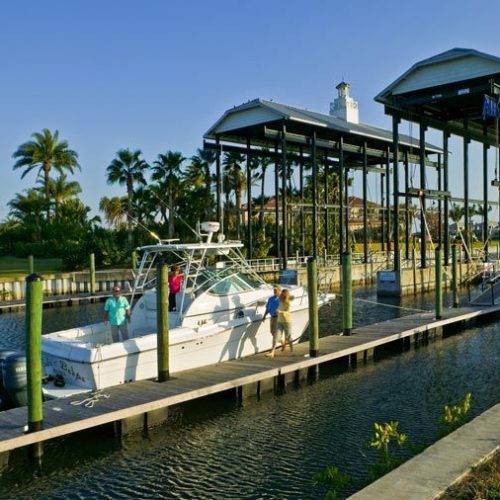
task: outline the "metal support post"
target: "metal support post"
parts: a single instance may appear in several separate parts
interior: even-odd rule
[[[449,261],[449,252],[450,248],[449,241],[449,197],[450,196],[446,195],[444,201],[444,265],[448,267]],[[443,188],[445,192],[448,192],[449,183],[448,170],[449,159],[448,156],[448,143],[449,135],[445,130],[443,133]]]
[[[324,246],[325,250],[325,254],[328,255],[330,250],[329,245],[329,215],[328,206],[329,178],[328,180],[329,172],[328,157],[328,153],[325,149],[324,154],[324,198],[324,232],[325,244]],[[333,227],[333,231],[335,231],[335,227]]]
[[[305,226],[304,201],[304,170],[303,153],[303,149],[300,145],[300,153],[299,176],[300,202],[301,203],[300,210],[300,238],[301,244],[302,256],[305,256]]]
[[[251,144],[250,139],[247,139],[246,166],[246,180],[247,184],[246,188],[247,194],[247,238],[248,258],[251,259],[253,258],[253,242],[252,213],[252,188],[251,165]]]
[[[488,255],[488,242],[489,238],[488,215],[488,151],[489,147],[485,142],[483,145],[483,239],[485,258],[485,262],[487,262],[489,258]]]
[[[287,189],[287,153],[286,130],[286,126],[283,121],[282,128],[282,144],[281,142],[282,156],[281,160],[282,162],[282,253],[283,257],[282,268],[287,269],[288,253],[288,231],[287,200],[288,196]]]
[[[368,218],[367,195],[367,172],[368,164],[367,149],[367,145],[366,140],[363,144],[363,162],[362,181],[363,203],[363,261],[365,264],[368,263]]]
[[[408,194],[409,186],[409,167],[408,152],[406,149],[404,156],[404,174],[405,196],[405,218],[404,216],[405,224],[405,257],[408,261],[410,250],[409,246],[410,234],[409,207],[409,198]]]
[[[380,176],[381,203],[380,205],[381,207],[381,215],[380,220],[381,218],[381,251],[384,252],[385,250],[385,212],[384,189],[384,180],[385,174],[383,171]]]
[[[339,140],[339,176],[338,180],[339,184],[339,255],[344,251],[344,156],[343,137],[341,136]]]
[[[469,219],[470,215],[469,208],[469,147],[470,140],[464,137],[463,150],[463,165],[464,173],[463,171],[464,193],[464,217],[465,221],[464,226],[465,227],[463,236],[466,249],[466,262],[470,261],[469,260],[469,256],[471,252],[470,241],[470,234]]]
[[[281,260],[280,237],[279,224],[280,217],[279,216],[279,170],[278,149],[278,145],[276,142],[275,147],[275,155],[274,172],[275,194],[275,231],[274,240],[276,255],[278,262]]]
[[[314,129],[312,132],[311,140],[312,172],[312,238],[313,248],[312,257],[318,257],[317,240],[317,175],[316,132]]]
[[[224,221],[222,199],[223,185],[222,181],[221,160],[221,154],[220,141],[219,137],[216,137],[216,143],[217,147],[216,154],[216,213],[217,219],[220,225],[220,232],[224,234]]]
[[[426,219],[426,197],[423,193],[420,199],[421,209],[420,231],[421,247],[421,268],[427,268],[427,246]],[[426,158],[425,143],[425,134],[427,127],[421,123],[420,126],[420,185],[422,192],[425,193],[426,185],[426,181],[425,162]]]
[[[393,206],[394,213],[393,218],[394,262],[394,271],[400,271],[400,257],[399,234],[399,181],[398,172],[399,150],[399,134],[398,127],[400,120],[397,115],[393,115],[392,126],[393,124]]]

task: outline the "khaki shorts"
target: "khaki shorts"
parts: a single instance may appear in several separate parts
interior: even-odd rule
[[[292,341],[292,327],[291,322],[281,322],[283,323],[278,323],[278,331],[282,333],[285,338],[287,342],[291,343]]]
[[[278,320],[277,316],[273,317],[271,315],[270,320],[270,333],[274,335],[277,333],[278,329]]]

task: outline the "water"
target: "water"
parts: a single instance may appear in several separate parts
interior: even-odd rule
[[[266,498],[319,498],[324,491],[312,484],[312,475],[327,465],[335,465],[358,480],[365,477],[368,462],[374,458],[374,452],[366,447],[373,423],[396,419],[414,444],[429,444],[439,433],[439,418],[444,404],[459,402],[468,391],[473,392],[472,415],[476,415],[500,401],[500,326],[491,324],[472,328],[458,335],[330,377],[280,396],[267,394],[260,401],[250,400],[242,405],[220,398],[194,402],[176,409],[169,423],[143,434],[138,433],[119,440],[104,434],[87,433],[60,439],[47,446],[42,470],[30,467],[23,453],[15,453],[0,481],[0,498]],[[45,310],[45,332],[100,320],[102,303],[73,308]],[[23,313],[0,316],[1,348],[23,347]],[[413,312],[355,301],[354,319],[356,326]],[[321,330],[324,335],[340,330],[340,303],[321,310]],[[432,307],[432,296],[404,298],[402,306],[419,309]],[[356,297],[375,302],[373,290],[359,290]]]

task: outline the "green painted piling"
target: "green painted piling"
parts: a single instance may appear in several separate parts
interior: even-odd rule
[[[451,247],[452,253],[452,297],[453,307],[457,309],[459,305],[458,290],[458,284],[457,261],[457,245],[453,244]]]
[[[165,263],[160,262],[157,267],[157,276],[156,280],[157,286],[157,349],[158,371],[158,382],[163,382],[169,379],[169,304],[168,267]]]
[[[43,280],[41,276],[33,273],[26,277],[26,341],[27,375],[28,411],[28,432],[35,432],[41,430],[43,421],[42,372],[42,353],[41,349],[42,337],[42,313],[43,291]],[[42,443],[34,444],[31,450],[31,454],[33,458],[40,458],[43,452]]]
[[[33,255],[29,255],[28,258],[28,264],[29,272],[28,274],[30,275],[34,273],[34,257]]]
[[[343,333],[348,336],[352,334],[352,254],[348,252],[342,254],[342,291],[343,313]]]
[[[442,268],[441,253],[441,249],[438,245],[435,250],[435,284],[436,318],[437,320],[442,319],[443,293],[442,292]]]
[[[94,253],[91,253],[90,256],[90,294],[94,295],[96,290],[95,283],[95,258]]]
[[[319,352],[319,330],[318,307],[318,295],[317,272],[317,262],[315,257],[309,257],[307,263],[308,298],[309,304],[309,315],[310,333],[309,352],[311,357],[317,357]]]
[[[132,268],[134,272],[137,271],[138,265],[138,259],[137,252],[135,249],[132,253]]]

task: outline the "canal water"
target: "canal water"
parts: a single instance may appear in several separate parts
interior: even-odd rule
[[[194,402],[176,409],[169,423],[145,433],[136,433],[120,440],[103,433],[90,432],[57,440],[48,444],[41,470],[30,466],[24,452],[15,453],[0,478],[0,498],[201,498],[205,499],[238,498],[280,499],[285,498],[321,498],[325,491],[313,484],[312,475],[328,465],[334,465],[354,478],[358,483],[346,492],[352,494],[366,476],[369,463],[375,460],[375,452],[366,446],[374,422],[397,421],[414,445],[425,445],[434,441],[440,432],[439,418],[444,405],[459,403],[467,392],[472,392],[472,417],[500,401],[500,326],[492,323],[471,328],[457,335],[374,361],[355,370],[344,371],[278,396],[267,394],[260,401],[249,400],[240,405],[231,400],[219,398]],[[374,289],[357,289],[353,308],[356,326],[432,308],[433,296],[407,297],[399,304],[377,305]],[[44,310],[44,331],[49,332],[97,321],[101,318],[102,303],[70,308]],[[18,313],[0,316],[0,348],[23,348],[24,316]],[[321,309],[320,325],[323,336],[340,331],[341,304],[338,299],[334,305]],[[401,451],[402,458],[410,457],[411,451]]]

